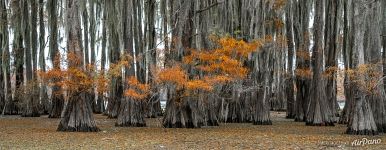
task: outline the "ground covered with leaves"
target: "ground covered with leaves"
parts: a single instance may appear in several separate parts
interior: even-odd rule
[[[22,118],[18,116],[8,116],[0,117],[0,149],[316,149],[386,149],[386,137],[382,135],[367,137],[369,136],[361,136],[345,135],[346,125],[337,125],[334,127],[318,127],[306,126],[301,122],[295,122],[285,119],[285,113],[272,112],[272,117],[273,125],[269,126],[257,126],[250,124],[223,123],[218,127],[206,127],[198,129],[167,129],[161,127],[162,118],[146,119],[148,127],[137,128],[119,127],[114,127],[115,119],[108,119],[101,115],[95,115],[98,127],[103,131],[96,133],[77,133],[57,132],[56,129],[60,119],[50,119],[45,116],[38,118]],[[352,146],[352,142],[356,140],[361,140],[364,138],[369,140],[378,139],[382,141],[378,144],[359,146]]]

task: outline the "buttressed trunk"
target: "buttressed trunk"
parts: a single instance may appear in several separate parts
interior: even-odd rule
[[[50,34],[49,45],[51,61],[53,63],[53,67],[57,69],[60,68],[60,64],[54,59],[58,59],[59,50],[58,49],[58,20],[57,15],[58,9],[57,11],[58,6],[58,2],[57,0],[47,1],[48,15],[49,15],[48,19],[50,27]],[[64,104],[64,97],[59,86],[54,86],[52,89],[52,93],[51,98],[52,102],[51,103],[51,110],[49,114],[49,118],[60,118],[63,110]]]
[[[263,48],[262,52],[259,53],[257,57],[255,68],[258,67],[258,70],[255,70],[255,80],[254,82],[259,85],[257,92],[254,93],[256,94],[252,94],[252,98],[255,99],[255,111],[253,123],[255,125],[272,125],[270,118],[269,100],[271,95],[270,90],[270,86],[269,77],[272,75],[270,70],[272,63],[272,50],[270,50],[268,46],[267,48]]]
[[[310,102],[306,119],[306,125],[327,126],[334,125],[333,116],[330,106],[327,100],[326,89],[326,77],[322,76],[323,70],[323,55],[324,51],[323,46],[323,18],[324,6],[323,1],[316,1],[315,11],[316,13],[314,25],[315,39],[315,44],[313,48],[312,62],[313,76],[311,87],[311,91]]]
[[[366,21],[365,46],[366,52],[365,59],[365,63],[372,65],[369,69],[373,70],[373,71],[381,76],[376,78],[381,78],[382,71],[382,67],[381,62],[382,62],[381,51],[382,46],[381,42],[381,38],[378,33],[381,33],[380,15],[381,17],[380,10],[380,2],[378,1],[368,5],[373,9],[368,10],[369,16]],[[386,111],[385,106],[386,96],[384,86],[383,87],[380,81],[379,83],[369,95],[368,97],[371,107],[373,111],[374,118],[377,126],[378,132],[386,133]],[[374,79],[377,80],[379,79]]]
[[[99,128],[97,128],[96,124],[92,115],[93,115],[91,107],[89,103],[86,99],[86,95],[83,93],[78,93],[78,95],[73,95],[69,101],[65,110],[64,111],[64,116],[61,120],[57,130],[59,131],[82,132],[95,132],[99,131]]]
[[[302,70],[306,71],[310,70],[310,60],[308,56],[310,56],[309,50],[310,40],[310,34],[308,28],[309,21],[312,4],[312,0],[300,0],[295,3],[294,14],[295,12],[294,19],[294,34],[296,49],[296,53],[297,57],[296,62],[297,70]],[[297,73],[296,82],[295,80],[297,89],[295,107],[295,121],[305,121],[306,119],[307,109],[309,101],[310,91],[310,87],[311,77],[307,76],[299,76]],[[306,56],[304,57],[298,57],[300,56]]]
[[[350,77],[351,88],[355,91],[355,95],[352,96],[353,108],[352,113],[351,111],[349,121],[348,128],[346,132],[347,134],[366,135],[371,135],[378,134],[378,131],[370,104],[368,96],[363,89],[363,84],[365,81],[365,74],[362,74],[357,77]],[[354,6],[352,11],[353,19],[353,25],[354,33],[353,40],[354,46],[353,44],[352,55],[353,65],[357,70],[360,65],[364,65],[365,61],[364,55],[365,50],[364,45],[365,25],[365,21],[368,16],[369,8],[363,6],[368,4],[363,0],[354,0]]]
[[[185,89],[179,89],[175,92],[177,93],[172,93],[169,91],[174,91],[169,89],[168,95],[168,99],[166,107],[166,111],[164,115],[163,122],[163,126],[166,128],[200,128],[203,124],[203,120],[199,111],[197,108],[197,101],[187,99],[189,98],[183,98],[184,90]]]
[[[121,102],[117,119],[116,126],[127,127],[145,127],[146,125],[146,123],[144,119],[144,115],[145,115],[143,107],[144,106],[142,100],[135,100],[131,98],[125,98],[121,100]]]

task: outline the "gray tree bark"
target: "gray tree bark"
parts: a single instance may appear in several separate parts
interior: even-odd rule
[[[58,44],[58,0],[52,0],[47,2],[48,14],[48,22],[50,31],[49,46],[49,53],[51,61],[52,65],[53,63],[53,68],[58,69],[60,69],[60,66],[59,61],[57,61],[60,57],[59,49]],[[60,93],[61,90],[59,86],[55,86],[53,87],[52,88],[52,92],[51,99],[52,103],[51,110],[49,114],[49,118],[60,118],[64,105],[64,98],[62,93]]]
[[[61,120],[58,127],[58,131],[95,132],[100,130],[96,125],[93,115],[91,105],[86,98],[87,97],[85,92],[76,91],[69,96],[69,101],[64,111],[64,116]],[[69,53],[72,53],[82,59],[85,56],[82,50],[81,35],[79,9],[79,4],[80,4],[78,0],[67,0],[66,7],[68,11],[66,15],[67,23],[67,28],[66,32],[68,41],[67,42],[67,48]],[[79,69],[83,69],[85,64],[83,60],[80,60],[80,62],[72,62],[75,60],[69,60],[69,67],[73,67]]]
[[[376,125],[373,114],[370,104],[369,99],[365,98],[367,97],[361,86],[361,83],[365,82],[365,75],[362,75],[358,77],[357,82],[353,82],[353,78],[349,80],[355,95],[351,98],[353,98],[352,102],[354,103],[354,108],[350,114],[349,118],[350,117],[347,131],[345,132],[348,134],[371,135],[378,134],[377,126]],[[352,57],[354,69],[361,65],[365,65],[365,54],[364,39],[366,23],[366,20],[369,16],[369,7],[364,0],[353,0],[353,8],[352,12],[354,16],[353,19],[353,30],[354,32]]]

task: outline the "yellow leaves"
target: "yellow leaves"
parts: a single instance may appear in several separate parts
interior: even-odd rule
[[[150,91],[150,86],[147,84],[143,84],[138,81],[134,76],[132,76],[127,79],[128,87],[129,87],[124,93],[125,96],[133,98],[135,100],[143,100],[149,95]]]

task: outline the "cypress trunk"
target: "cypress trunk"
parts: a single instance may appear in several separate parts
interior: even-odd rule
[[[49,0],[51,1],[47,1],[48,14],[48,18],[50,33],[49,43],[50,57],[51,61],[53,65],[53,68],[58,69],[60,69],[60,63],[58,60],[60,59],[59,55],[60,56],[58,48],[58,17],[57,19],[58,13],[57,14],[58,10],[57,11],[58,5],[58,0]],[[60,118],[63,110],[64,104],[64,97],[59,86],[53,86],[52,88],[51,101],[51,110],[48,117],[51,118]]]
[[[203,120],[199,111],[197,108],[197,102],[193,100],[193,101],[183,97],[184,89],[178,89],[175,94],[170,91],[174,91],[169,89],[168,96],[168,100],[166,105],[166,109],[163,120],[163,126],[166,128],[200,128],[203,124]]]
[[[9,105],[9,104],[13,104],[12,93],[11,87],[10,64],[10,54],[9,49],[8,28],[7,9],[5,0],[1,0],[0,2],[1,14],[0,16],[2,21],[0,25],[0,29],[1,35],[0,34],[1,42],[2,55],[1,60],[2,58],[2,64],[1,66],[3,78],[4,88],[3,87],[4,93],[4,97],[2,107],[0,108],[1,112],[2,115],[6,114],[10,114],[12,109],[8,107],[13,105]]]
[[[294,77],[293,70],[294,50],[293,31],[293,4],[293,0],[289,0],[287,4],[286,19],[286,32],[288,51],[288,57],[287,59],[288,63],[288,67],[287,74],[288,76],[286,80],[286,88],[287,106],[287,114],[286,118],[295,118],[295,110],[294,108],[295,104],[294,85]]]
[[[324,1],[316,0],[315,11],[316,13],[314,25],[315,40],[315,44],[313,48],[312,63],[313,76],[311,86],[311,91],[310,102],[306,119],[306,125],[325,126],[334,126],[333,115],[330,106],[327,100],[326,89],[325,77],[322,76],[323,70],[323,28],[324,20],[323,22],[324,8]]]
[[[46,67],[45,60],[44,52],[45,46],[45,33],[44,14],[44,0],[39,0],[39,67],[42,72],[45,72],[46,70],[45,65]],[[40,89],[39,95],[40,101],[40,106],[41,114],[49,114],[50,109],[51,105],[47,94],[47,87],[43,84],[41,84]]]
[[[301,0],[294,4],[296,5],[294,12],[294,36],[296,48],[296,53],[297,57],[296,62],[296,66],[297,71],[302,71],[309,72],[311,71],[310,66],[310,54],[309,50],[310,40],[310,34],[308,28],[310,17],[310,13],[312,6],[313,0]],[[306,117],[309,101],[310,92],[311,76],[306,75],[308,74],[303,75],[295,74],[297,75],[295,80],[297,89],[296,95],[295,110],[295,121],[306,121]]]
[[[89,103],[86,99],[86,95],[83,93],[77,93],[77,95],[72,95],[64,111],[64,116],[61,120],[57,129],[57,131],[76,132],[95,132],[100,131],[96,124],[94,120],[93,113],[91,107]]]
[[[140,100],[135,100],[131,98],[123,98],[123,100],[121,100],[121,102],[117,119],[116,126],[127,127],[145,127],[146,125],[146,123],[144,119],[145,114],[144,109],[144,103]]]
[[[369,99],[365,92],[361,86],[365,81],[366,75],[362,74],[355,79],[350,77],[351,88],[355,91],[355,95],[353,95],[352,100],[354,106],[352,107],[354,108],[350,114],[348,128],[346,132],[347,134],[370,135],[378,134],[378,131],[370,104]],[[353,19],[353,40],[354,46],[353,44],[352,54],[353,66],[356,68],[365,63],[364,52],[365,52],[364,41],[365,29],[366,25],[365,21],[368,17],[369,7],[363,6],[367,4],[362,0],[353,0],[354,4],[352,11]]]
[[[63,117],[60,122],[57,131],[67,131],[74,132],[72,131],[83,132],[95,132],[100,131],[94,120],[91,104],[88,99],[87,93],[84,91],[73,91],[69,90],[69,100],[67,106],[64,111]],[[80,62],[71,62],[75,60],[69,60],[69,67],[77,68],[78,69],[83,69],[85,66],[83,59],[82,61],[83,56],[81,39],[80,24],[80,20],[78,12],[79,0],[68,0],[66,6],[68,12],[66,18],[68,19],[67,28],[68,29],[66,34],[68,39],[67,44],[67,48],[69,52],[74,54],[81,58]]]

